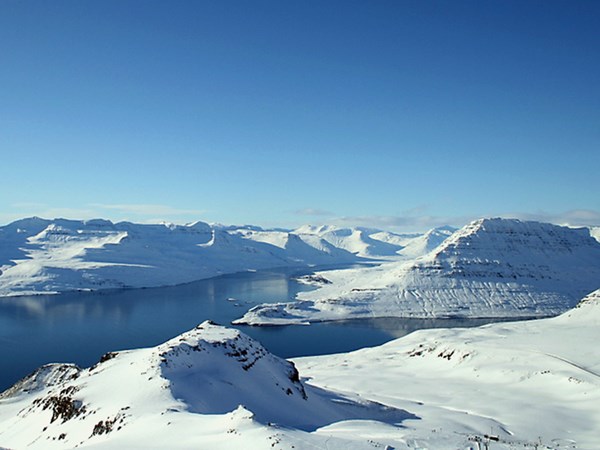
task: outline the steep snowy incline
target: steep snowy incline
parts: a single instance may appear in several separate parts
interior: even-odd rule
[[[0,296],[52,293],[75,290],[133,287],[147,287],[180,284],[227,273],[276,267],[335,264],[357,261],[356,256],[322,242],[307,243],[294,234],[280,232],[262,233],[265,238],[260,239],[234,232],[230,233],[222,229],[200,222],[184,226],[167,224],[147,225],[124,222],[114,224],[107,220],[77,221],[60,219],[52,220],[33,218],[19,221],[0,228]]]
[[[485,448],[484,443],[489,440],[489,448],[600,449],[598,426],[600,422],[600,350],[598,345],[600,318],[600,289],[588,296],[575,308],[558,317],[531,321],[487,325],[480,328],[421,330],[378,347],[338,355],[298,358],[293,361],[302,373],[310,376],[310,385],[345,392],[354,392],[364,398],[400,408],[408,408],[422,419],[405,422],[416,448]],[[486,417],[493,421],[483,430],[472,421],[478,417]]]
[[[328,272],[325,276],[331,283],[324,285],[320,290],[299,294],[299,302],[259,305],[235,323],[266,324],[286,324],[365,317],[522,317],[555,315],[573,306],[579,298],[600,286],[600,243],[591,237],[587,229],[575,229],[548,224],[507,219],[480,219],[454,233],[432,252],[413,262],[405,263],[392,263],[373,268]]]
[[[205,323],[156,347],[108,353],[95,365],[88,369],[62,364],[45,366],[0,395],[0,447],[49,449],[68,448],[271,448],[277,444],[290,448],[361,448],[381,438],[381,447],[400,443],[403,432],[400,422],[415,417],[404,411],[365,401],[351,395],[342,395],[305,385],[293,364],[269,353],[262,346],[239,331]],[[350,431],[345,437],[330,437],[318,429],[338,422]]]

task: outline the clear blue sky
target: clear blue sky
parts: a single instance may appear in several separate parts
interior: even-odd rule
[[[0,223],[31,215],[183,222],[195,220],[280,226],[333,221],[410,229],[494,214],[600,223],[600,2],[594,1],[216,1],[5,1],[0,2]]]

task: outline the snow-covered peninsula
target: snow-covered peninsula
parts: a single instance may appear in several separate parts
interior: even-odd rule
[[[33,218],[15,222],[0,229],[0,296],[64,292],[74,290],[89,290],[130,287],[148,287],[179,284],[233,272],[283,266],[328,264],[355,261],[355,256],[322,243],[320,248],[314,247],[288,233],[282,233],[278,242],[263,242],[247,239],[201,222],[183,226],[166,224],[148,225],[123,222],[115,224],[104,220],[78,221],[60,219],[52,220]]]
[[[575,305],[580,298],[600,286],[600,243],[591,236],[588,228],[572,228],[543,223],[522,221],[514,219],[481,219],[471,223],[454,233],[431,252],[413,261],[388,263],[374,268],[360,268],[318,274],[329,281],[315,291],[301,293],[296,302],[257,305],[236,322],[257,325],[298,324],[321,321],[376,317],[523,317],[556,315]]]
[[[189,225],[116,223],[101,219],[84,221],[61,219],[48,220],[35,217],[17,221],[0,228],[0,296],[48,294],[68,291],[150,287],[180,284],[229,273],[278,267],[337,265],[384,258],[401,259],[424,253],[433,244],[451,234],[448,230],[406,236],[380,231],[328,227],[328,233],[309,233],[305,227],[297,231],[264,230],[259,227],[227,227],[198,222]]]
[[[293,364],[272,355],[259,344],[240,332],[207,322],[156,347],[108,353],[95,365],[85,370],[67,363],[44,366],[0,395],[0,446],[11,448],[61,449],[66,448],[287,448],[372,449],[397,448],[474,448],[487,442],[500,450],[518,447],[548,449],[570,448],[593,449],[598,447],[597,425],[600,420],[600,355],[596,349],[600,322],[600,290],[585,298],[578,307],[556,318],[524,322],[495,324],[473,329],[422,330],[378,347],[345,354],[294,359]]]

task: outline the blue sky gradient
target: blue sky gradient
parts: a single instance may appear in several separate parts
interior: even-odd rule
[[[0,2],[0,180],[0,222],[30,215],[182,222],[196,220],[281,226],[326,222],[380,226],[396,229],[420,229],[443,223],[461,224],[474,217],[503,215],[600,225],[600,198],[597,180],[600,164],[600,28],[600,1],[471,1],[443,2],[399,1],[225,1],[221,2],[163,1],[8,1]]]

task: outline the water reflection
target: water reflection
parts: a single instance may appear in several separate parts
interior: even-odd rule
[[[235,317],[229,315],[229,310],[223,312],[222,299],[229,299],[234,305],[291,300],[299,291],[309,289],[294,282],[285,270],[280,271],[229,275],[182,285],[169,287],[98,291],[94,292],[74,292],[57,295],[43,295],[0,298],[0,320],[10,317],[25,320],[47,322],[57,318],[76,322],[93,318],[99,318],[110,321],[127,320],[143,309],[167,307],[171,311],[175,304],[190,306],[201,304],[203,316],[212,313],[230,320],[236,317],[239,311],[235,311]]]
[[[93,364],[104,352],[115,350],[156,345],[208,319],[225,324],[242,315],[245,310],[257,303],[289,300],[306,287],[299,285],[290,279],[291,269],[259,273],[241,273],[172,287],[77,293],[71,293],[49,296],[31,296],[0,299],[0,367],[0,389],[4,389],[26,374],[43,364],[50,362],[73,362],[85,366]]]

